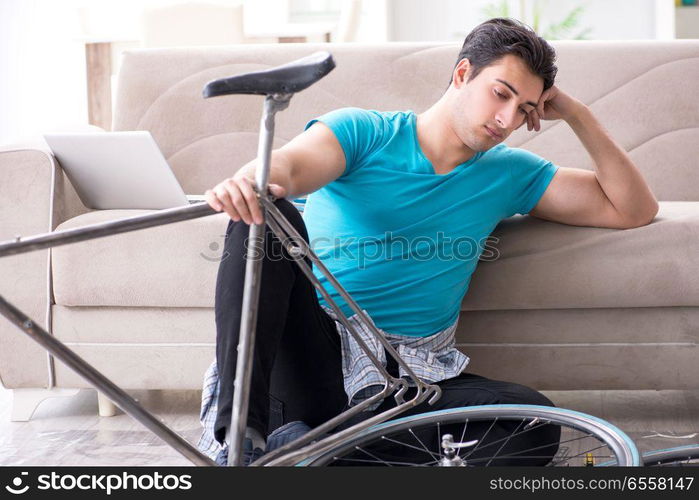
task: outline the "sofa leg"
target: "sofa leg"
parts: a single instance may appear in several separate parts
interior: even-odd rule
[[[117,406],[113,402],[100,392],[98,390],[98,404],[99,416],[104,417],[111,417],[117,415]]]
[[[25,421],[29,421],[39,404],[46,399],[57,397],[68,397],[76,395],[80,389],[62,389],[21,388],[12,390],[13,396],[11,415],[10,420],[14,422]]]

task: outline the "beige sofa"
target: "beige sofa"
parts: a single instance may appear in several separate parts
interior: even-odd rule
[[[480,263],[464,303],[458,331],[458,346],[471,357],[473,370],[484,375],[519,381],[541,389],[696,389],[699,378],[699,271],[695,266],[699,232],[699,41],[557,42],[560,87],[587,103],[641,169],[661,203],[659,215],[651,225],[630,230],[570,227],[522,215],[503,221],[495,231],[499,259]],[[51,332],[125,389],[200,389],[204,370],[213,359],[215,333],[213,317],[214,282],[227,218],[221,215],[93,241],[0,260],[0,293],[52,328]],[[460,46],[456,44],[407,44],[371,45],[268,45],[134,51],[125,54],[119,78],[114,130],[150,130],[187,193],[199,194],[254,157],[262,99],[248,95],[204,100],[200,92],[208,80],[281,64],[323,48],[334,54],[338,68],[317,84],[293,98],[289,109],[277,115],[277,147],[299,133],[308,119],[337,107],[354,106],[384,110],[407,109],[422,111],[443,93]],[[6,147],[0,155],[0,239],[67,228],[143,213],[129,210],[89,211],[82,206],[54,158],[44,150]],[[28,419],[39,400],[89,385],[59,362],[52,366],[45,352],[2,318],[0,322],[0,377],[4,386],[15,390],[14,420]],[[594,168],[588,155],[565,122],[545,122],[539,134],[519,129],[506,143],[531,150],[565,167]]]

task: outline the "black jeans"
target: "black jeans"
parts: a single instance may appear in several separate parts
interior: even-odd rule
[[[265,241],[265,252],[262,268],[261,285],[251,386],[248,424],[265,435],[287,422],[301,420],[312,426],[317,426],[342,411],[346,401],[342,379],[340,341],[334,322],[320,306],[313,286],[267,226]],[[223,255],[217,278],[215,304],[217,335],[216,351],[220,382],[217,419],[215,425],[215,436],[221,443],[230,424],[245,271],[246,242],[250,226],[241,221],[231,221],[227,229]],[[280,199],[274,203],[307,241],[308,235],[300,213],[290,202]]]
[[[261,285],[251,386],[248,425],[265,435],[287,422],[302,420],[313,428],[348,408],[343,384],[340,342],[335,323],[320,306],[313,286],[267,226],[262,268]],[[246,244],[249,226],[243,222],[229,222],[223,254],[217,277],[215,304],[217,335],[216,353],[220,382],[217,417],[214,430],[216,438],[222,442],[231,417],[245,269]],[[441,409],[484,404],[534,404],[554,406],[550,400],[536,391],[518,384],[487,379],[474,374],[463,373],[458,377],[440,382],[444,394],[434,406],[424,403],[404,413],[398,417]],[[274,203],[308,242],[307,231],[301,215],[290,202],[280,199]],[[529,447],[542,442],[557,442],[557,431],[549,429],[545,432],[530,432],[519,445]],[[375,412],[382,411],[395,404],[391,396]],[[343,428],[371,415],[366,413],[341,426]],[[398,365],[389,363],[388,369],[394,373]]]

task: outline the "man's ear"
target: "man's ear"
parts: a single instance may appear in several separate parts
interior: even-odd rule
[[[456,88],[460,88],[466,81],[471,68],[469,58],[462,58],[457,64],[454,70],[452,77],[452,82]]]

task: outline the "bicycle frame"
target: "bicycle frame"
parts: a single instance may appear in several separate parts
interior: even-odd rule
[[[391,418],[427,400],[432,404],[442,395],[439,386],[427,384],[420,380],[373,324],[362,310],[273,203],[275,199],[267,193],[275,114],[287,107],[293,94],[271,94],[265,97],[258,148],[258,163],[255,176],[256,190],[265,222],[250,225],[248,250],[246,257],[246,271],[231,426],[231,439],[228,465],[240,465],[242,458],[242,445],[247,421],[258,303],[262,260],[251,258],[264,248],[265,223],[282,242],[308,279],[323,296],[343,324],[385,379],[382,391],[317,427],[302,437],[262,457],[254,465],[291,465],[333,446],[355,433]],[[0,312],[21,330],[104,394],[125,412],[143,425],[195,465],[217,465],[146,410],[125,392],[0,295]],[[211,215],[217,213],[205,203],[174,208],[130,218],[25,238],[18,237],[13,241],[0,243],[0,257],[18,254]],[[393,377],[365,344],[342,311],[316,278],[303,257],[308,257],[318,268],[408,376],[409,380]],[[395,392],[397,406],[310,445],[315,438]],[[417,389],[415,397],[406,402],[402,397],[411,382]]]

